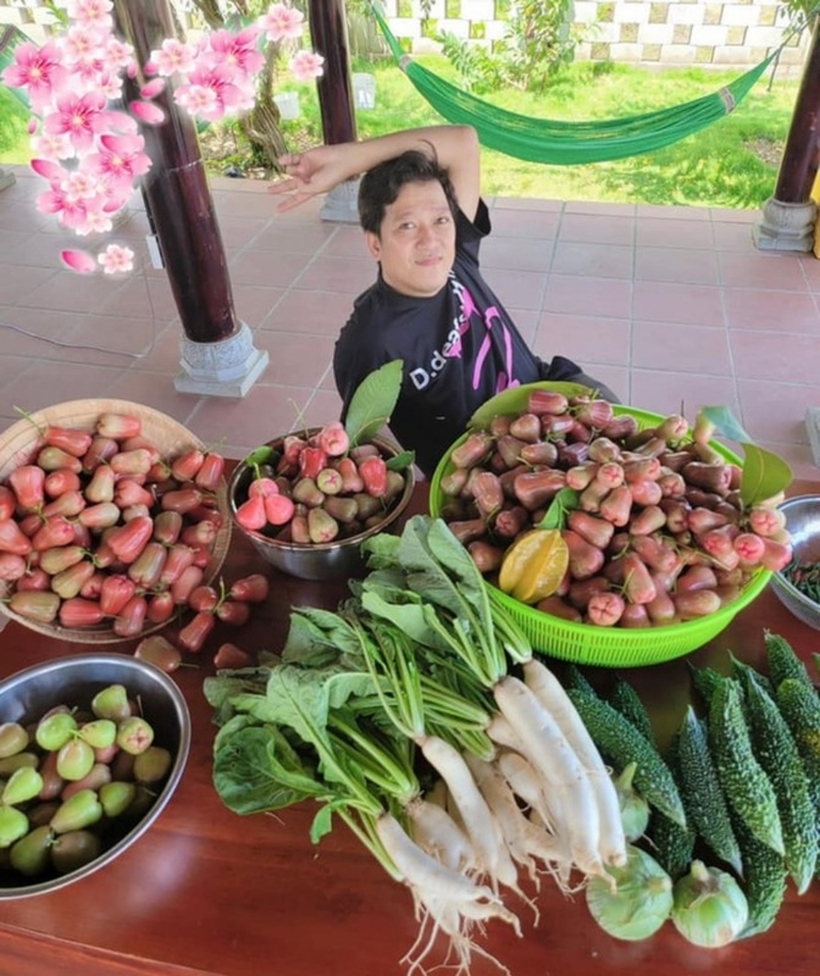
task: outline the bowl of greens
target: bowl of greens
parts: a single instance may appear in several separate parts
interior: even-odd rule
[[[772,577],[771,584],[774,593],[793,615],[813,629],[820,630],[820,495],[802,495],[785,500],[779,507],[786,520],[786,526],[792,541],[793,557],[790,563]]]

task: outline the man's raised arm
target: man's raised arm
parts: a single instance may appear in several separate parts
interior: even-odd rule
[[[317,146],[304,152],[284,155],[279,160],[289,178],[268,187],[271,194],[287,194],[277,207],[281,211],[291,209],[318,194],[328,192],[341,182],[356,177],[377,165],[408,150],[435,151],[439,164],[447,169],[460,207],[467,217],[472,219],[476,212],[480,194],[480,149],[475,130],[469,126],[442,125],[406,130],[362,141]]]

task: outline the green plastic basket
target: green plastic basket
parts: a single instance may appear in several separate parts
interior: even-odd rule
[[[725,629],[740,610],[752,602],[766,587],[772,575],[769,570],[761,569],[752,576],[736,600],[705,617],[671,625],[658,625],[647,628],[609,628],[569,621],[540,611],[515,599],[496,588],[491,587],[532,644],[533,648],[553,657],[581,664],[609,667],[629,667],[656,664],[679,657],[698,649]],[[450,459],[451,452],[467,439],[469,431],[454,443],[437,467],[431,480],[429,495],[429,510],[432,517],[438,517],[447,499],[441,488],[441,481],[454,467]],[[657,425],[664,416],[630,407],[614,405],[615,414],[628,414],[635,418],[640,428]],[[717,441],[710,444],[729,462],[740,464],[742,459]],[[517,389],[522,392],[537,388],[555,389],[556,384],[538,383]]]

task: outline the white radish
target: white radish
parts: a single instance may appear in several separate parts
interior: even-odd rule
[[[522,840],[521,823],[528,823],[509,785],[497,766],[467,753],[465,759],[477,785],[499,825],[506,846],[514,860],[525,868],[530,879],[538,886],[539,880],[538,871],[527,847]],[[536,915],[536,925],[538,916],[537,909],[533,904]]]
[[[441,929],[448,935],[459,959],[458,972],[470,974],[470,955],[474,950],[486,955],[473,944],[468,935],[470,920],[498,918],[512,925],[517,934],[521,934],[518,919],[488,886],[476,884],[463,874],[451,870],[423,851],[408,835],[392,815],[384,813],[376,821],[375,828],[381,844],[402,878],[411,888],[421,924],[418,938],[405,958],[410,964],[409,973],[421,968],[421,962],[431,949],[437,931]],[[422,944],[427,916],[433,919],[433,929],[421,953],[416,948]]]
[[[412,838],[424,851],[451,869],[470,875],[476,872],[477,868],[475,852],[469,839],[442,806],[419,797],[411,801],[405,808],[409,823]]]
[[[610,878],[599,855],[599,823],[598,808],[590,779],[559,725],[522,681],[508,674],[492,687],[496,704],[522,740],[522,753],[560,797],[566,817],[571,855],[579,869],[585,873]]]
[[[600,825],[600,854],[605,864],[621,867],[627,860],[626,844],[617,792],[599,751],[565,690],[553,673],[540,661],[532,659],[523,665],[524,682],[558,724],[588,775],[597,801]]]
[[[479,790],[461,753],[444,740],[436,736],[421,736],[416,740],[425,758],[445,782],[461,816],[465,830],[473,846],[481,870],[488,874],[494,889],[498,881],[514,889],[517,884],[517,871],[503,842],[500,830]]]
[[[485,730],[490,739],[497,745],[510,750],[521,753],[521,741],[519,736],[506,719],[501,713],[495,712],[492,717]]]
[[[529,761],[519,753],[511,750],[504,750],[497,755],[496,764],[512,790],[529,808],[535,810],[548,829],[557,834],[564,827],[562,815],[559,823],[548,806],[541,780]]]

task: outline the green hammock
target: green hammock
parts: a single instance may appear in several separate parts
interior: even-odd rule
[[[613,160],[654,151],[674,143],[702,129],[733,111],[777,56],[778,48],[758,65],[717,91],[682,104],[638,115],[603,121],[564,121],[529,117],[503,109],[462,90],[441,78],[404,53],[380,10],[374,5],[373,11],[393,56],[419,93],[449,122],[473,125],[483,146],[522,160],[559,165],[571,165]]]

